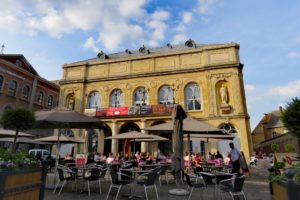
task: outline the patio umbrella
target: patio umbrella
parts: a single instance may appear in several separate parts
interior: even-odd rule
[[[116,135],[104,138],[107,139],[132,139],[133,141],[134,142],[139,139],[154,139],[153,135],[146,134],[141,132],[135,131],[131,131],[127,132]],[[134,146],[134,150],[133,150],[135,153],[135,143]]]
[[[36,118],[36,123],[35,128],[38,129],[51,129],[70,128],[76,129],[91,128],[98,128],[102,126],[103,126],[99,119],[87,116],[73,110],[68,110],[64,108],[54,108],[56,109],[48,110],[43,110],[37,111],[35,112]]]
[[[190,136],[190,140],[199,141],[207,141],[208,139],[223,140],[232,140],[235,138],[227,133],[222,133],[224,134],[200,134],[196,135],[194,134]],[[188,140],[188,136],[184,136],[184,140]]]
[[[14,137],[16,133],[15,131],[3,129],[0,129],[0,137]],[[23,137],[34,137],[34,135],[29,134],[21,132],[20,133],[19,131],[18,136]]]
[[[144,142],[153,142],[166,141],[170,141],[168,140],[170,139],[166,138],[156,135],[151,135],[152,138],[135,139],[135,141]]]
[[[64,135],[61,135],[59,138],[59,142],[61,143],[68,144],[79,143],[83,143],[86,141],[82,138],[78,137],[68,137]],[[36,139],[35,140],[35,141],[42,142],[55,143],[57,143],[57,136],[55,135],[52,136],[44,137]]]
[[[24,137],[18,137],[16,142],[18,143],[29,144],[47,144],[49,143],[34,140]],[[0,138],[0,142],[8,142],[12,143],[14,142],[14,138],[10,137],[8,138]]]
[[[197,120],[191,117],[188,117],[183,120],[183,132],[185,133],[196,134],[207,133],[212,134],[216,134],[223,133],[223,130],[217,128],[205,122]],[[173,121],[169,122],[156,125],[149,127],[144,128],[143,130],[151,131],[156,132],[165,132],[169,133],[173,132]]]

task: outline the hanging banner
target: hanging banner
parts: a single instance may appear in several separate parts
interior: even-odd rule
[[[128,115],[128,107],[111,107],[107,108],[106,112],[106,116],[115,116],[124,115]]]
[[[140,114],[152,114],[152,106],[148,105],[144,106],[141,106],[140,110]]]
[[[105,108],[98,108],[96,111],[96,116],[106,116],[106,113],[107,109]]]
[[[85,109],[84,112],[85,115],[92,117],[96,116],[96,108],[91,108],[93,109]]]
[[[139,115],[140,113],[140,106],[132,106],[134,107],[129,107],[128,110],[128,115]]]
[[[165,113],[171,113],[173,110],[174,106],[173,104],[167,105],[161,104],[159,105],[153,105],[152,108],[152,112],[155,113],[162,113],[160,114]]]

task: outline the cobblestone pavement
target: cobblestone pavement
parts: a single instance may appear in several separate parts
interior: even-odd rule
[[[77,192],[71,190],[71,183],[63,190],[60,196],[53,194],[53,189],[47,189],[45,192],[45,200],[53,200],[57,199],[64,200],[93,200],[106,199],[107,193],[110,185],[110,181],[109,180],[102,182],[102,193],[100,196],[96,181],[92,187],[91,195],[90,198],[86,192]],[[265,179],[249,177],[247,177],[244,186],[244,191],[246,196],[248,200],[267,200],[271,199],[268,183]],[[177,187],[174,183],[169,185],[163,183],[161,187],[157,184],[158,188],[159,198],[161,200],[173,199],[171,200],[183,200],[185,196],[177,196],[169,194],[169,190]],[[216,192],[216,196],[214,198],[214,193],[212,188],[208,188],[204,190],[202,199],[221,199],[220,193]],[[121,190],[118,199],[128,199],[123,195],[131,191],[129,186],[125,186]],[[192,195],[191,200],[197,200],[201,199],[201,194],[202,194],[200,190],[195,189]],[[145,199],[145,196],[143,187],[137,185],[136,187],[135,194],[142,195],[142,199]],[[148,189],[148,196],[149,200],[156,199],[154,190]],[[229,194],[222,194],[223,199],[231,199]],[[114,199],[116,192],[113,192],[109,199]],[[186,185],[180,185],[179,188],[186,188]],[[81,191],[83,187],[83,182],[79,188]],[[241,197],[238,199],[242,199]]]

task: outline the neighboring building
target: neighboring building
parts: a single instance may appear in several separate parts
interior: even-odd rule
[[[38,110],[48,108],[56,107],[58,104],[59,90],[59,86],[39,76],[37,72],[26,59],[22,54],[0,54],[0,113],[9,108],[14,108],[19,107],[30,108],[34,110]]]
[[[253,131],[251,135],[254,148],[255,152],[263,151],[267,153],[271,153],[271,147],[270,149],[271,144],[276,143],[280,146],[278,152],[284,152],[284,145],[287,144],[293,144],[295,147],[295,152],[299,152],[299,144],[297,138],[296,138],[291,135],[285,133],[287,132],[281,119],[282,107],[279,107],[279,109],[275,110],[270,113],[266,113]]]
[[[252,151],[249,120],[249,116],[247,112],[242,70],[244,66],[240,63],[239,52],[239,45],[235,43],[211,45],[200,45],[189,39],[184,45],[168,45],[158,48],[148,48],[143,46],[138,50],[131,51],[127,49],[123,52],[107,55],[101,51],[96,58],[63,65],[63,77],[60,83],[61,88],[60,105],[100,118],[107,126],[107,130],[88,130],[91,142],[90,146],[96,147],[98,151],[103,153],[126,151],[130,148],[130,141],[104,140],[107,136],[119,134],[132,130],[142,131],[143,128],[171,120],[172,105],[179,102],[184,108],[188,115],[207,122],[217,127],[222,128],[234,135],[236,144],[244,153],[248,159]],[[210,151],[221,150],[224,154],[229,151],[228,142],[206,141],[193,142],[193,151],[200,151],[206,154]],[[149,144],[143,142],[137,145],[136,150],[147,151],[151,146],[151,150],[167,153],[172,152],[172,145],[165,142],[156,142]],[[160,135],[171,139],[172,135],[161,133]],[[81,130],[80,135],[86,134]],[[83,150],[79,148],[78,153]]]

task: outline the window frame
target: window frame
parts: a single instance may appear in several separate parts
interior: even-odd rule
[[[31,93],[30,95],[31,90],[29,86],[27,85],[25,85],[22,89],[22,99],[25,100],[29,101],[30,97]],[[24,90],[25,88],[28,88],[27,98],[24,94]]]
[[[174,88],[171,87],[173,86],[166,84],[162,86],[161,86],[159,90],[158,91],[158,104],[160,104],[167,105],[174,104],[175,98],[175,92]],[[163,93],[162,91],[164,90],[165,92]],[[160,99],[163,98],[163,100]]]
[[[111,92],[110,97],[109,106],[112,107],[120,107],[124,106],[124,94],[122,90],[118,88],[116,89],[115,89]],[[116,100],[117,98],[117,102]]]
[[[38,96],[37,94],[37,99],[36,100],[37,104],[43,106],[44,100],[45,95],[43,91],[39,91]],[[41,102],[40,99],[40,95],[41,97]],[[41,95],[42,93],[42,97]]]
[[[136,88],[136,90],[134,90],[133,97],[133,106],[140,106],[149,105],[149,89],[145,89],[147,88],[141,86],[141,87]],[[140,100],[137,100],[138,99]]]
[[[9,96],[16,97],[17,95],[18,86],[18,82],[17,81],[13,79],[14,80],[11,80],[10,79],[9,84],[8,88],[7,93]],[[14,87],[12,89],[12,85],[10,84],[15,83]]]
[[[202,89],[199,84],[198,84],[194,82],[190,82],[192,83],[188,83],[184,88],[184,97],[185,107],[186,111],[201,111],[203,110],[202,97]],[[198,89],[198,92],[193,91],[191,92],[195,94],[194,95],[193,97],[191,93],[191,98],[188,99],[188,87],[189,89],[191,85],[194,85],[196,87],[193,87]],[[200,103],[199,104],[199,109],[196,108],[196,102]],[[191,110],[189,106],[191,101],[192,103],[192,108]],[[200,96],[196,97],[197,93],[198,95]],[[191,90],[193,90],[192,88]]]

